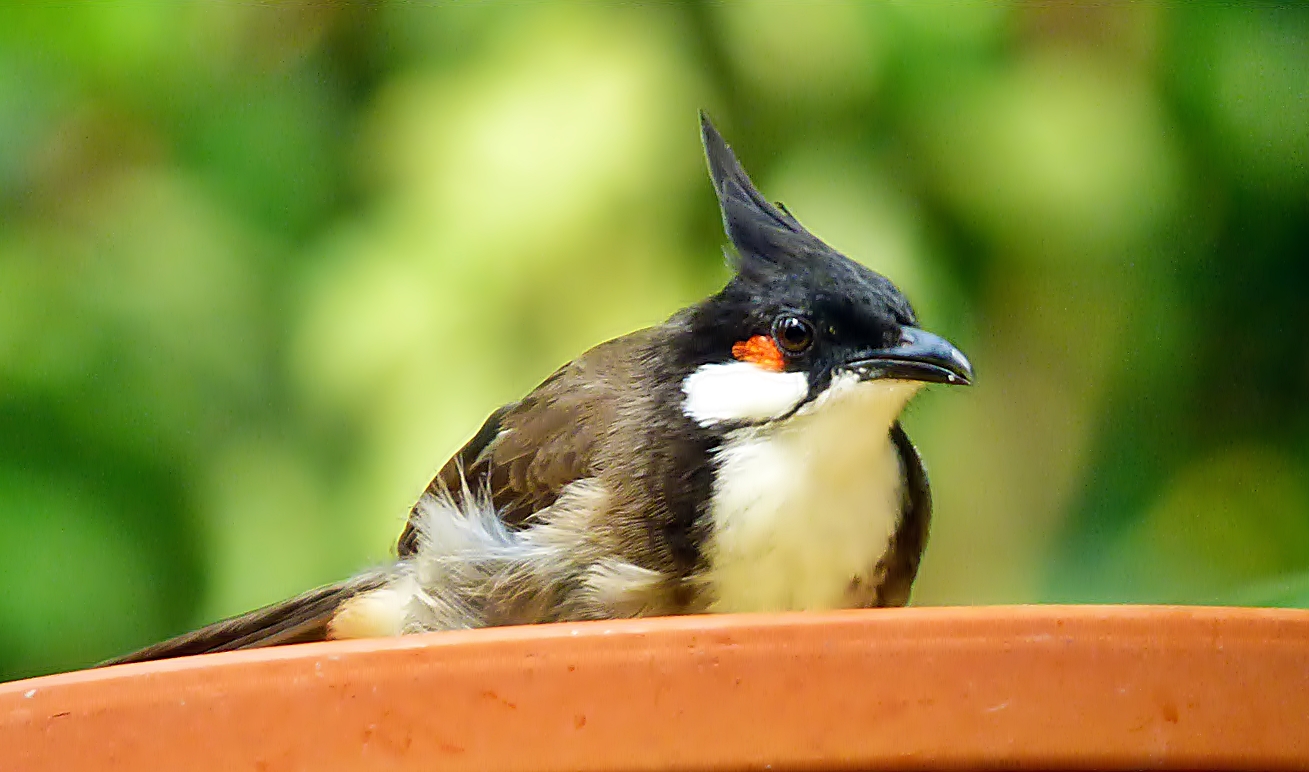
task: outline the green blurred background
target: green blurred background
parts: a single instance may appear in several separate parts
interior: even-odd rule
[[[926,326],[960,343],[979,371],[975,389],[928,392],[906,419],[933,475],[938,514],[915,603],[1170,602],[1309,605],[1309,12],[1265,4],[699,3],[613,7],[591,4],[129,2],[4,5],[0,24],[0,678],[77,667],[219,617],[270,602],[385,559],[413,498],[486,415],[592,344],[661,319],[725,281],[720,224],[700,153],[696,109],[707,108],[763,189],[833,245],[895,279],[917,305]]]

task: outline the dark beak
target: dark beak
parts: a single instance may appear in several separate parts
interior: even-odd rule
[[[856,374],[861,380],[892,379],[956,385],[970,385],[973,375],[972,368],[968,360],[953,344],[934,334],[912,327],[903,327],[899,342],[895,346],[872,351],[839,369]]]

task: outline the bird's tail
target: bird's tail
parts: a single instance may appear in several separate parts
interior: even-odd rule
[[[158,660],[199,654],[323,640],[328,638],[329,624],[337,610],[352,598],[383,586],[390,576],[387,571],[365,573],[345,581],[319,587],[287,600],[217,622],[196,630],[103,662],[99,666]]]

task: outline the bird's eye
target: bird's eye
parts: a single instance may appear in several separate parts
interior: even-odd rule
[[[814,331],[811,324],[798,316],[788,315],[782,315],[774,323],[772,332],[775,340],[780,348],[791,354],[798,354],[803,352],[811,346],[814,338]]]

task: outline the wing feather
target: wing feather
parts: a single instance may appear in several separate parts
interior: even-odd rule
[[[470,441],[446,462],[426,489],[428,493],[448,492],[459,504],[466,491],[486,490],[505,524],[521,528],[534,514],[552,505],[567,485],[596,474],[600,447],[614,421],[631,373],[631,357],[650,330],[643,330],[599,345],[556,371],[523,399],[496,409]],[[413,509],[396,548],[402,559],[417,550],[417,507]]]

